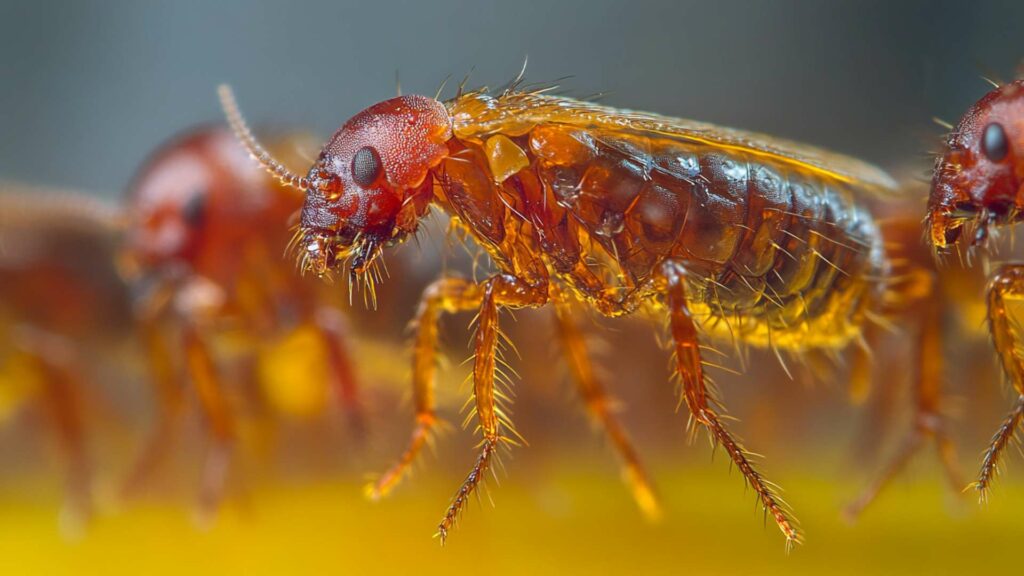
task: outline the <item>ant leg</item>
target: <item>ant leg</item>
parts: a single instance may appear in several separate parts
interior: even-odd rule
[[[501,306],[516,307],[540,307],[548,301],[547,284],[535,285],[508,275],[500,275],[490,279],[483,284],[476,321],[477,329],[474,338],[474,361],[472,374],[476,419],[483,438],[476,463],[456,494],[438,526],[438,535],[443,546],[451,529],[456,523],[470,496],[482,481],[500,444],[517,444],[516,440],[504,434],[506,430],[518,438],[503,404],[511,400],[505,391],[495,389],[495,374],[508,381],[498,364],[502,362],[499,355],[504,343],[508,342],[499,327],[499,311]],[[462,306],[469,304],[471,300],[465,299]]]
[[[210,519],[219,505],[225,489],[228,466],[235,434],[235,425],[216,367],[209,350],[202,338],[197,327],[190,322],[183,327],[183,339],[187,370],[195,389],[210,432],[211,441],[203,468],[200,490],[199,505],[200,522],[204,523]]]
[[[687,272],[681,264],[676,262],[666,262],[661,269],[661,277],[669,313],[669,325],[674,348],[676,367],[682,386],[683,397],[691,414],[691,424],[696,423],[706,427],[714,443],[722,446],[758,496],[765,511],[771,514],[786,538],[788,548],[794,542],[800,542],[801,536],[783,501],[776,495],[774,487],[753,466],[748,453],[728,430],[714,407],[719,405],[708,389],[702,363],[697,329],[688,307],[687,294]]]
[[[1021,344],[1021,327],[1018,322],[1011,318],[1009,309],[1011,301],[1018,301],[1024,297],[1024,265],[1006,265],[999,269],[988,286],[988,315],[990,331],[994,347],[1000,358],[1004,372],[1011,382],[1018,394],[1017,402],[994,435],[986,452],[978,479],[973,484],[984,500],[998,469],[998,464],[1003,452],[1015,435],[1024,417],[1024,358],[1019,351]]]
[[[42,401],[52,420],[59,447],[64,454],[67,468],[65,482],[66,502],[62,515],[64,527],[74,532],[79,531],[90,519],[93,511],[92,492],[92,468],[86,444],[81,399],[84,383],[80,376],[83,372],[71,344],[61,338],[39,332],[31,335],[32,345],[23,351],[33,364],[42,382]]]
[[[851,461],[861,468],[874,467],[878,463],[883,441],[892,426],[894,407],[898,402],[898,387],[890,385],[874,386],[875,366],[888,366],[890,362],[898,362],[904,359],[883,345],[884,328],[876,324],[868,323],[862,327],[863,338],[861,342],[854,343],[851,356],[849,399],[851,404],[864,407],[864,415],[860,422],[850,451]]]
[[[983,459],[982,468],[979,479],[971,485],[980,492],[982,500],[987,499],[987,492],[998,470],[998,458],[1014,436],[1024,417],[1024,395],[1020,395],[1013,409],[1005,418],[991,439],[990,446],[986,451]]]
[[[378,499],[389,493],[409,471],[421,450],[431,439],[433,430],[439,422],[435,412],[436,405],[434,393],[438,338],[438,322],[442,311],[451,313],[475,309],[480,303],[480,287],[472,282],[459,278],[441,278],[425,289],[413,322],[415,329],[412,374],[415,411],[415,426],[408,446],[395,464],[366,489],[370,498]]]
[[[139,326],[152,382],[158,396],[157,421],[121,487],[121,497],[126,498],[136,494],[163,460],[173,440],[184,406],[184,393],[164,334],[155,321],[140,321]]]
[[[498,350],[498,307],[494,292],[494,283],[487,286],[478,315],[476,333],[474,337],[473,392],[475,403],[475,414],[478,421],[478,427],[483,437],[477,461],[454,498],[438,527],[438,534],[443,545],[451,528],[456,522],[470,495],[478,486],[489,469],[494,452],[497,450],[499,441],[509,440],[501,435],[498,423],[503,422],[511,428],[495,399],[494,381],[496,360],[494,355]]]
[[[874,353],[878,348],[876,344],[880,337],[880,327],[870,323],[863,330],[863,341],[854,344],[850,358],[850,381],[848,389],[848,397],[850,402],[855,405],[863,405],[875,394],[873,378],[873,367],[875,363]]]
[[[615,399],[609,395],[604,385],[595,373],[595,369],[589,357],[584,336],[574,319],[572,305],[563,300],[555,302],[555,317],[558,335],[577,390],[595,424],[604,431],[622,462],[623,476],[631,490],[637,504],[645,515],[652,520],[661,517],[660,503],[648,474],[622,425],[614,414]]]
[[[912,427],[903,438],[896,453],[892,456],[879,476],[867,486],[857,499],[847,506],[843,513],[846,520],[855,520],[877,497],[885,487],[906,465],[927,439],[933,439],[950,484],[958,491],[963,484],[959,473],[954,445],[947,433],[941,406],[942,392],[943,357],[941,324],[942,302],[934,292],[930,275],[922,276],[928,284],[925,298],[916,305],[917,327],[916,362],[917,372],[914,387],[915,406]]]
[[[339,403],[346,415],[353,434],[360,439],[365,438],[366,430],[366,420],[364,410],[360,401],[356,375],[347,343],[348,329],[343,316],[337,309],[323,308],[316,312],[316,326],[326,348],[331,372],[332,385]]]
[[[481,284],[458,278],[446,278],[436,281],[425,290],[416,317],[416,337],[413,360],[413,374],[417,421],[409,447],[394,466],[369,488],[370,497],[378,497],[392,488],[405,475],[437,424],[435,412],[434,387],[438,320],[442,312],[452,313],[479,309],[475,336],[473,377],[476,418],[484,438],[476,464],[453,500],[438,528],[438,533],[443,543],[471,494],[481,481],[500,442],[513,442],[501,433],[502,427],[512,430],[505,413],[495,398],[505,400],[507,395],[494,389],[494,374],[501,374],[495,354],[499,349],[499,338],[504,339],[498,327],[498,306],[521,307],[539,307],[547,302],[547,283],[532,284],[507,275],[499,275]]]

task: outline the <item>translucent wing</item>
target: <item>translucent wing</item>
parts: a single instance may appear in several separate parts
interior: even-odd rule
[[[454,130],[459,137],[485,137],[488,133],[525,134],[534,126],[544,123],[556,123],[621,131],[635,134],[676,139],[739,152],[815,173],[823,177],[849,183],[859,189],[880,194],[890,194],[898,189],[897,182],[883,170],[860,160],[813,147],[761,134],[733,129],[695,121],[613,108],[565,98],[526,93],[511,93],[494,99],[471,94],[449,103],[455,123]]]

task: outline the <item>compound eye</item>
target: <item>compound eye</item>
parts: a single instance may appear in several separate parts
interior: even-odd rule
[[[1001,124],[993,122],[987,125],[984,130],[982,141],[982,150],[985,156],[992,162],[1001,162],[1007,155],[1009,145],[1005,131]]]
[[[367,188],[376,182],[381,175],[383,170],[382,162],[378,152],[372,146],[366,146],[359,149],[354,155],[351,168],[353,181],[362,188]]]
[[[186,202],[181,210],[182,218],[188,226],[197,227],[201,225],[205,217],[207,196],[206,190],[197,190]]]

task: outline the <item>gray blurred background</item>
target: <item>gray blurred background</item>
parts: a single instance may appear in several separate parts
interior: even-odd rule
[[[192,124],[221,118],[213,88],[224,80],[233,84],[244,110],[254,124],[306,127],[326,136],[355,111],[394,94],[396,69],[405,91],[432,94],[447,74],[458,79],[475,67],[470,84],[498,85],[516,75],[525,55],[529,56],[528,80],[545,81],[571,75],[563,84],[574,95],[607,92],[606,103],[771,133],[852,153],[890,168],[920,163],[941,130],[930,122],[934,115],[951,121],[988,88],[980,75],[1011,77],[1024,52],[1024,2],[815,2],[530,1],[328,2],[219,1],[131,2],[40,1],[19,3],[3,0],[0,14],[0,178],[81,189],[117,197],[147,153],[161,141]]]

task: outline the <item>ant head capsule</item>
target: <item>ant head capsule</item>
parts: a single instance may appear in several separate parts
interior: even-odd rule
[[[301,220],[302,228],[306,231],[309,262],[315,272],[322,273],[334,265],[337,258],[352,255],[351,267],[352,273],[362,273],[382,245],[400,241],[415,230],[419,219],[424,214],[432,192],[429,170],[438,164],[448,153],[446,143],[451,137],[451,124],[445,107],[435,100],[419,96],[403,96],[379,103],[359,113],[343,125],[324,147],[317,161],[306,176],[309,186]]]
[[[248,131],[226,85],[220,91],[226,114],[240,140],[264,167],[283,181],[307,192],[301,217],[304,268],[322,275],[351,256],[350,270],[354,274],[362,274],[384,245],[400,242],[415,230],[431,199],[432,185],[428,172],[448,155],[447,141],[452,137],[451,120],[443,104],[433,99],[414,95],[397,97],[374,105],[351,118],[331,137],[304,178],[289,172],[261,148]]]
[[[197,130],[181,137],[168,144],[151,157],[130,186],[126,205],[130,223],[126,235],[127,251],[140,266],[153,267],[175,262],[187,262],[192,260],[200,248],[203,236],[210,222],[211,191],[226,184],[221,166],[231,161],[228,157],[241,155],[229,132],[221,130]]]
[[[267,225],[258,240],[270,243],[278,236],[287,234],[285,222],[301,205],[303,198],[289,189],[279,187],[256,165],[252,163],[231,132],[222,127],[210,125],[193,128],[164,144],[145,162],[128,187],[126,201],[125,260],[153,272],[163,268],[182,265],[192,268],[222,269],[221,262],[236,257],[238,246],[253,243],[252,228]],[[280,132],[271,135],[272,145],[290,165],[299,162],[297,149],[309,143],[309,135]]]
[[[1016,223],[1024,214],[1024,125],[1019,119],[1024,117],[1024,80],[1019,80],[994,89],[971,107],[947,138],[944,152],[937,161],[934,173],[928,211],[928,231],[932,243],[937,249],[954,244],[962,237],[974,244],[982,244],[988,239],[988,227]]]

